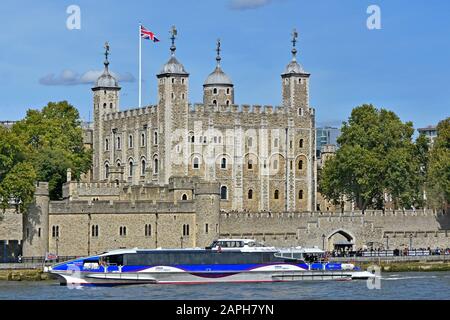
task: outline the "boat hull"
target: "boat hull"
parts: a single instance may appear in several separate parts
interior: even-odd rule
[[[55,271],[51,272],[59,278],[61,285],[86,286],[102,286],[148,284],[197,284],[220,283],[242,283],[275,282],[307,281],[356,280],[364,280],[372,277],[372,274],[365,272],[343,271],[259,271],[245,272],[199,273],[175,272],[126,272],[122,273],[116,272],[111,273],[99,272],[83,272],[75,273],[68,271]]]

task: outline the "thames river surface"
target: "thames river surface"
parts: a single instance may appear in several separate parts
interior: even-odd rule
[[[230,299],[241,300],[262,300],[273,299],[286,300],[290,299],[303,300],[329,299],[352,300],[387,300],[404,299],[425,300],[429,299],[450,300],[450,272],[426,272],[418,273],[413,272],[409,273],[383,273],[379,289],[369,290],[365,281],[329,281],[249,284],[215,284],[193,285],[148,285],[113,287],[104,287],[69,289],[54,281],[30,282],[8,282],[0,281],[0,299],[69,299],[84,299],[93,300],[116,299],[187,300],[226,300]]]

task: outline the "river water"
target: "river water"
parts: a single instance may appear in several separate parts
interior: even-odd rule
[[[328,299],[333,300],[389,300],[404,299],[425,300],[429,299],[450,300],[450,272],[412,272],[408,273],[388,273],[382,274],[379,289],[368,289],[366,281],[328,281],[306,282],[246,284],[215,284],[193,285],[149,285],[110,287],[94,287],[75,289],[69,289],[54,281],[28,282],[8,282],[0,281],[0,300],[18,299],[61,300],[82,299],[92,300],[119,299],[184,300],[188,299],[193,300],[268,300],[273,299],[286,300],[290,299],[303,300]]]

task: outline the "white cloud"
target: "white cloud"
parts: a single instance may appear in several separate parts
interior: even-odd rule
[[[93,84],[103,72],[102,70],[90,70],[80,75],[80,74],[69,69],[67,69],[62,71],[58,76],[52,73],[45,76],[39,79],[39,83],[43,85],[52,86],[67,86],[74,85]],[[135,80],[134,76],[128,72],[122,73],[118,73],[110,72],[119,82],[134,82]]]
[[[273,1],[271,0],[231,0],[230,5],[231,8],[235,10],[240,10],[255,9],[266,5]]]

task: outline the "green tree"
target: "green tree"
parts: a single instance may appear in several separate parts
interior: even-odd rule
[[[438,135],[431,150],[430,155],[426,187],[427,197],[431,205],[435,207],[443,208],[447,208],[450,202],[450,117],[438,123],[437,129]]]
[[[83,135],[78,111],[66,101],[55,103],[51,102],[40,111],[36,110],[29,110],[25,118],[14,125],[12,131],[20,140],[24,142],[26,155],[28,161],[33,164],[38,180],[43,181],[49,181],[49,190],[51,199],[59,199],[62,195],[62,185],[65,181],[65,171],[71,167],[74,178],[79,178],[82,173],[87,171],[91,165],[91,152],[85,149],[83,143]]]
[[[344,122],[341,131],[341,136],[337,139],[340,147],[333,159],[328,160],[324,167],[319,185],[319,189],[326,198],[336,202],[344,196],[348,199],[355,201],[358,207],[364,210],[368,207],[384,208],[384,192],[390,193],[397,206],[408,207],[416,203],[418,198],[417,177],[420,166],[415,156],[416,149],[412,139],[414,131],[412,122],[403,123],[395,113],[384,109],[379,110],[372,105],[362,105],[353,110],[347,122]]]
[[[28,162],[19,162],[13,167],[0,184],[0,196],[2,200],[1,205],[3,209],[9,207],[11,199],[16,205],[17,209],[24,210],[32,203],[35,189],[36,173],[32,165]]]

